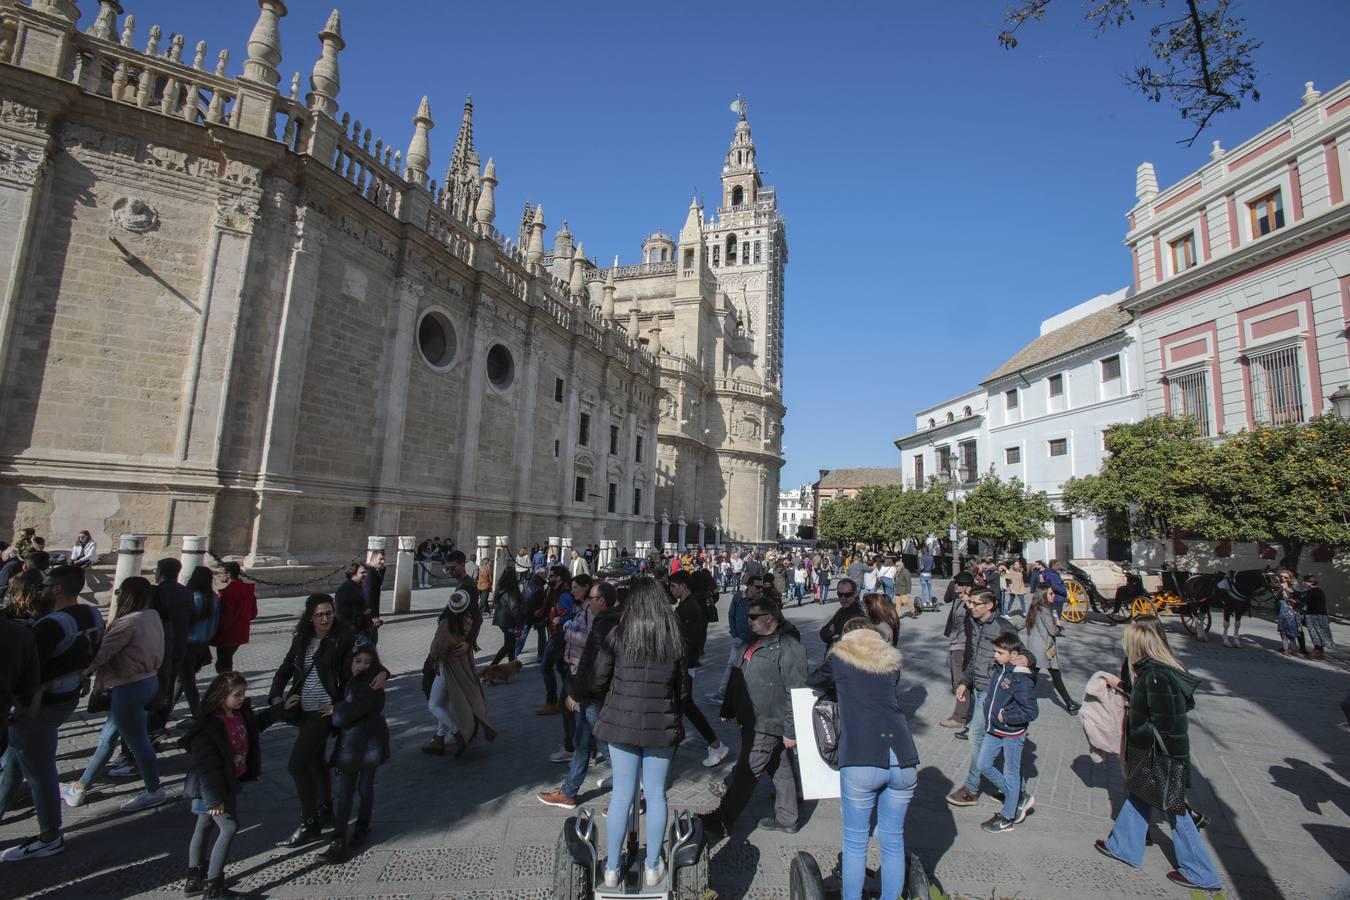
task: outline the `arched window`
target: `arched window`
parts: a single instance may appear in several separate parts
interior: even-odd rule
[[[928,428],[932,428],[935,427],[936,423],[935,419],[929,418],[927,425]]]
[[[969,417],[972,415],[972,411],[971,407],[967,405],[963,409],[963,417]]]
[[[728,265],[735,265],[737,254],[737,239],[735,233],[728,235],[726,242],[726,256]]]
[[[949,411],[946,415],[946,421],[949,423],[953,422],[955,418],[954,413]]]
[[[731,203],[733,207],[743,205],[744,201],[744,189],[740,186],[735,186],[732,191],[731,198]]]
[[[668,261],[668,251],[665,247],[661,250],[660,261],[663,262]]]

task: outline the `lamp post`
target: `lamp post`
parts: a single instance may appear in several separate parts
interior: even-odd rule
[[[1350,386],[1343,384],[1332,394],[1327,399],[1330,401],[1334,415],[1343,420],[1350,421]]]
[[[953,509],[952,522],[949,533],[949,539],[951,547],[952,561],[952,578],[960,571],[958,549],[959,526],[958,511],[958,504],[959,466],[954,457],[949,464],[949,474],[952,487],[952,505]]]

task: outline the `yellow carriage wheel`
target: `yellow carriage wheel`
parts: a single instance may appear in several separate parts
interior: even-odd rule
[[[1084,622],[1087,616],[1088,606],[1088,595],[1086,589],[1075,580],[1066,579],[1067,599],[1066,604],[1062,611],[1061,616],[1064,621],[1076,624]]]
[[[1157,614],[1156,608],[1152,600],[1146,596],[1135,597],[1132,603],[1131,612],[1131,617],[1150,616]]]

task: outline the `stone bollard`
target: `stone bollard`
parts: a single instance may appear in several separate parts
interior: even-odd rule
[[[368,536],[366,553],[364,562],[368,565],[372,565],[378,555],[386,553],[388,541],[387,537],[383,536],[373,536]]]
[[[186,535],[182,537],[180,558],[182,567],[181,582],[186,583],[196,568],[205,565],[205,558],[206,538],[202,536]]]
[[[118,588],[126,578],[141,575],[146,537],[139,534],[122,534],[120,540],[116,568],[112,587],[113,595],[110,601],[109,622],[116,616],[116,596]]]
[[[548,539],[548,550],[546,556],[551,556],[554,561],[561,561],[561,538],[557,536],[550,536]]]
[[[475,565],[474,571],[476,578],[477,567],[481,565],[481,561],[485,558],[489,560],[488,566],[491,566],[491,556],[492,536],[480,535],[476,537],[476,550],[472,561]]]
[[[398,613],[406,613],[411,611],[411,598],[415,563],[414,554],[417,541],[415,536],[398,536],[397,543],[396,571],[394,589],[393,612]]]

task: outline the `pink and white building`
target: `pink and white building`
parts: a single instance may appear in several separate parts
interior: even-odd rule
[[[1299,108],[1242,144],[1225,151],[1216,140],[1208,164],[1161,191],[1151,163],[1140,165],[1126,240],[1133,262],[1134,289],[1121,306],[1133,315],[1139,336],[1144,412],[1192,415],[1205,433],[1215,438],[1263,423],[1301,422],[1329,410],[1328,396],[1350,381],[1350,204],[1345,201],[1350,178],[1350,81],[1322,94],[1309,83]],[[1273,558],[1271,548],[1185,547],[1179,541],[1176,550],[1202,564],[1208,554]],[[1330,549],[1313,547],[1311,563],[1330,562]]]

